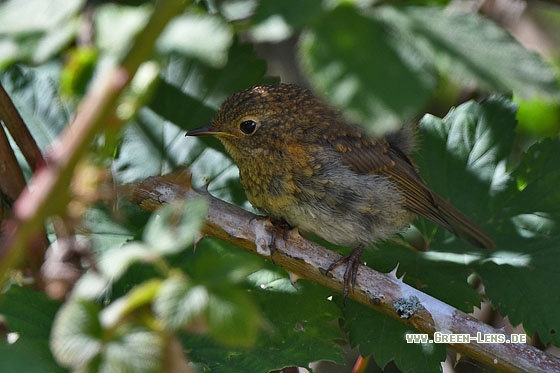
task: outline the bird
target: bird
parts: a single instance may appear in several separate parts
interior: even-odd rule
[[[495,248],[494,242],[478,225],[430,189],[419,174],[411,155],[416,145],[416,129],[408,125],[382,136],[374,136],[358,125],[347,121],[341,112],[313,94],[311,90],[295,84],[278,83],[258,85],[239,91],[228,98],[221,104],[210,125],[187,131],[186,136],[211,136],[219,139],[238,167],[240,180],[250,203],[276,221],[281,221],[305,234],[315,235],[333,244],[353,248],[352,252],[331,264],[327,272],[342,264],[346,264],[344,276],[344,300],[354,287],[364,246],[389,239],[406,229],[418,214],[436,223],[473,246],[480,248]]]

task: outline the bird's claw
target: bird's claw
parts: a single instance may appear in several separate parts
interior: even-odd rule
[[[326,271],[326,274],[328,274],[335,268],[342,264],[346,263],[346,268],[344,274],[343,302],[345,303],[346,299],[349,295],[350,287],[354,291],[356,281],[359,268],[362,263],[361,258],[360,260],[363,249],[363,245],[360,245],[352,251],[349,255],[341,257],[341,258],[331,264]]]

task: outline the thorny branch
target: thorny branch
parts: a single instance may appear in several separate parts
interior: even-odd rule
[[[396,271],[386,274],[377,272],[363,265],[359,270],[358,277],[354,291],[348,297],[411,326],[423,333],[427,333],[432,336],[435,332],[476,335],[500,334],[504,333],[406,284],[395,276]],[[151,177],[136,185],[126,187],[123,192],[143,209],[153,211],[163,204],[174,200],[204,197],[208,202],[208,214],[201,232],[203,236],[216,237],[265,258],[270,258],[271,224],[263,219],[256,219],[254,214],[215,198],[206,192],[193,189],[190,184],[190,173],[183,172],[157,177]],[[328,277],[324,273],[331,263],[340,258],[338,254],[300,236],[296,229],[283,234],[276,235],[275,241],[274,262],[298,278],[305,278],[341,293],[343,289],[344,266],[336,267]],[[510,343],[478,343],[472,342],[452,345],[453,349],[500,371],[517,372],[560,372],[560,360],[530,345]]]

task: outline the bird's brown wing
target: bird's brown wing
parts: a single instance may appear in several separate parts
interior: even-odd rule
[[[483,230],[457,209],[429,189],[417,172],[411,159],[400,150],[389,143],[386,138],[373,139],[356,130],[356,132],[348,131],[347,136],[333,136],[327,140],[341,155],[342,162],[355,172],[362,174],[376,174],[385,175],[397,183],[405,199],[405,208],[415,213],[431,220],[475,246],[490,248],[494,247],[494,243]]]

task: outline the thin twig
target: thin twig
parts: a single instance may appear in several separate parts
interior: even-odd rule
[[[0,217],[0,238],[4,233],[4,220],[11,216],[14,202],[25,188],[26,182],[23,173],[3,127],[0,123],[0,192],[1,196]],[[45,163],[40,150],[12,101],[0,83],[0,121],[10,133],[13,139],[26,159],[32,170]],[[40,273],[40,268],[42,264],[45,252],[49,244],[45,229],[39,229],[29,240],[27,261],[26,265],[29,270],[37,288],[41,289],[43,284]]]
[[[32,171],[36,171],[41,166],[45,164],[45,161],[39,147],[32,136],[18,111],[2,85],[0,83],[0,121],[3,122],[21,151]]]

